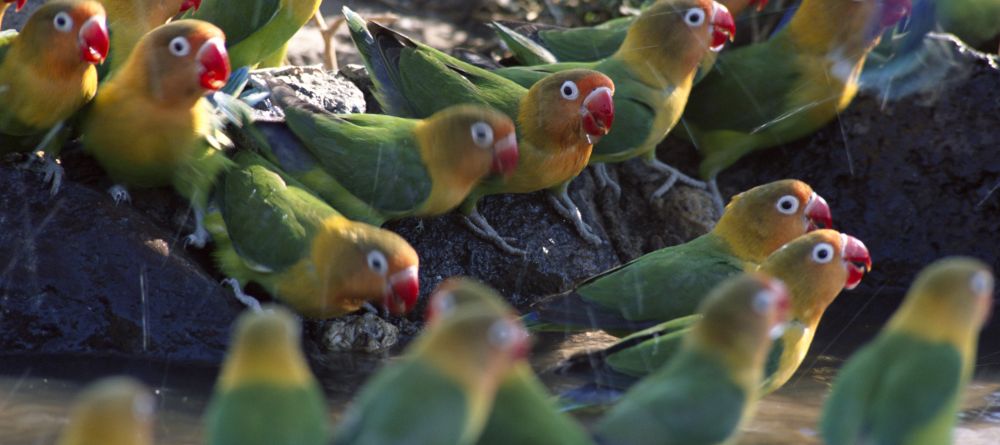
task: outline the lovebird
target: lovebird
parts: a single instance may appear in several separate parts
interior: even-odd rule
[[[876,338],[856,352],[843,366],[824,405],[819,433],[827,445],[866,444],[878,445],[899,444],[950,444],[963,392],[974,372],[978,336],[990,312],[993,301],[994,277],[990,267],[981,261],[965,257],[950,257],[934,262],[919,273],[899,308]]]
[[[600,444],[645,445],[705,445],[726,443],[751,416],[756,403],[765,360],[772,343],[772,335],[784,323],[789,304],[787,291],[779,280],[756,274],[734,277],[720,284],[706,299],[699,312],[704,316],[685,337],[680,350],[668,364],[634,386],[596,425],[595,434]]]
[[[610,132],[595,145],[589,163],[596,164],[623,162],[641,156],[650,166],[670,177],[654,194],[654,198],[661,196],[678,180],[695,187],[706,188],[705,184],[656,159],[655,148],[677,123],[687,102],[698,66],[707,53],[721,50],[725,43],[733,38],[736,31],[734,19],[725,6],[711,0],[660,0],[643,11],[629,28],[626,39],[613,55],[596,62],[573,62],[497,69],[493,71],[528,88],[547,75],[569,69],[587,68],[602,72],[611,78],[617,89],[614,99],[616,122]],[[616,192],[621,190],[608,175],[604,166],[596,168],[600,183],[612,186]],[[728,102],[724,100],[713,103],[717,107]]]
[[[399,361],[387,365],[366,383],[347,410],[341,423],[336,429],[334,444],[373,445],[406,443],[412,445],[436,445],[443,444],[470,445],[476,442],[488,419],[498,387],[519,361],[526,357],[530,348],[530,337],[515,315],[496,309],[499,303],[479,302],[459,306],[451,313],[428,325]],[[472,292],[488,292],[487,299],[498,299],[498,295],[479,285]]]
[[[252,298],[242,294],[242,286],[251,281],[258,283],[274,296],[303,316],[315,318],[330,318],[358,310],[370,302],[380,303],[393,313],[402,314],[412,309],[417,303],[419,290],[417,253],[404,239],[392,232],[347,219],[291,178],[283,177],[276,167],[252,152],[240,151],[233,157],[237,167],[223,174],[214,190],[213,203],[219,209],[209,216],[208,226],[216,242],[214,255],[219,268],[227,277],[238,299],[254,307]]]
[[[108,377],[88,385],[79,395],[71,410],[68,423],[61,433],[56,443],[58,445],[151,445],[153,441],[153,431],[156,400],[147,386],[131,377]]]
[[[532,445],[560,444],[564,445],[593,444],[592,439],[578,422],[557,410],[546,387],[537,377],[526,359],[520,359],[515,364],[512,371],[500,382],[489,418],[476,444],[481,445],[505,445],[509,444]],[[516,316],[516,311],[492,289],[473,280],[461,278],[451,278],[441,283],[428,301],[426,323],[431,326],[470,307],[480,306],[492,310],[497,314]]]
[[[865,245],[857,238],[828,229],[820,229],[799,237],[772,253],[758,268],[758,272],[781,280],[788,288],[790,300],[789,320],[770,352],[767,362],[760,395],[765,395],[783,386],[791,377],[805,358],[824,311],[843,289],[854,289],[871,268],[871,257]],[[658,370],[678,352],[683,338],[699,320],[701,316],[689,316],[663,323],[623,338],[615,344],[601,351],[586,353],[569,359],[566,366],[585,365],[584,373],[592,373],[598,385],[622,389],[626,388],[638,379]],[[570,401],[578,394],[582,396],[578,403],[586,403],[587,388],[569,391]]]
[[[98,2],[82,0],[56,0],[43,5],[31,15],[20,33],[12,30],[0,33],[0,106],[0,153],[44,151],[46,181],[51,180],[53,195],[59,190],[63,169],[54,161],[69,135],[67,122],[96,95],[98,81],[95,65],[103,62],[108,53],[109,37],[104,8]]]
[[[232,339],[213,396],[206,409],[205,420],[205,444],[210,445],[327,445],[329,438],[329,419],[325,400],[319,384],[311,372],[301,349],[301,325],[293,314],[282,307],[267,305],[260,311],[244,311],[235,323]]]
[[[99,71],[100,78],[104,79],[112,72],[120,68],[125,62],[142,37],[148,32],[164,24],[179,13],[200,7],[202,0],[100,0],[108,12],[108,19],[112,34],[108,62]]]
[[[515,59],[523,65],[536,65],[559,62],[593,62],[612,56],[624,42],[629,28],[635,20],[636,16],[626,16],[609,20],[598,25],[567,28],[527,23],[511,28],[500,22],[494,22],[493,26],[498,36],[512,52]],[[722,0],[721,2],[735,18],[748,6],[756,5],[757,11],[763,10],[769,0]]]
[[[490,106],[507,114],[517,125],[520,157],[516,170],[506,177],[487,178],[470,194],[462,208],[470,228],[480,236],[491,241],[507,253],[523,255],[524,251],[513,247],[502,238],[477,211],[476,204],[481,197],[500,193],[528,193],[549,189],[552,203],[561,216],[573,222],[579,234],[591,243],[598,244],[602,241],[583,221],[578,208],[568,196],[568,184],[586,166],[595,142],[609,132],[615,119],[614,84],[607,76],[594,71],[575,70],[552,76],[527,89],[486,70],[473,66],[372,22],[367,23],[359,16],[345,7],[344,13],[354,41],[371,74],[376,98],[386,114],[412,118],[425,118],[452,105],[470,103]]]
[[[663,322],[695,313],[701,301],[715,285],[727,277],[754,270],[775,250],[811,230],[833,226],[830,210],[823,198],[814,192],[809,185],[797,180],[782,180],[755,187],[733,197],[719,221],[711,231],[686,243],[657,250],[583,281],[565,293],[553,295],[536,303],[525,319],[533,329],[565,331],[595,329],[604,329],[612,333],[630,333]]]
[[[266,68],[279,66],[284,63],[288,48],[288,43],[294,34],[308,22],[318,10],[323,0],[206,0],[198,10],[184,16],[186,18],[199,19],[215,24],[225,33],[231,63],[235,67]]]
[[[15,11],[20,11],[25,4],[27,0],[3,0],[0,3],[0,24],[2,24],[3,18],[6,11],[11,4],[15,4]]]
[[[230,69],[222,32],[215,26],[202,21],[180,20],[159,27],[144,36],[117,74],[103,84],[84,118],[82,141],[84,150],[96,159],[116,184],[109,191],[116,203],[130,200],[126,187],[154,187],[170,185],[190,202],[195,214],[196,230],[186,238],[186,244],[202,248],[209,239],[203,221],[209,193],[219,173],[232,165],[223,152],[222,128],[204,95],[225,85]]]
[[[879,41],[883,31],[895,25],[910,9],[910,0],[804,0],[787,25],[766,41],[721,53],[715,67],[692,91],[684,112],[682,137],[689,138],[703,159],[699,167],[700,176],[708,182],[716,200],[721,202],[715,180],[719,173],[750,152],[790,142],[813,133],[829,123],[850,104],[858,89],[858,77],[868,54]]]
[[[519,155],[514,123],[504,113],[478,105],[459,105],[447,108],[422,121],[379,114],[357,114],[335,115],[301,100],[286,85],[272,88],[271,98],[284,109],[286,126],[298,137],[301,144],[269,144],[265,135],[248,126],[255,145],[267,158],[309,188],[348,218],[379,226],[391,219],[440,215],[459,206],[477,184],[489,174],[510,175],[516,167]]]
[[[932,3],[934,15],[943,30],[956,35],[965,42],[973,46],[980,47],[1000,35],[1000,1],[994,0],[918,0],[918,2]],[[988,49],[992,52],[996,51],[996,47]]]

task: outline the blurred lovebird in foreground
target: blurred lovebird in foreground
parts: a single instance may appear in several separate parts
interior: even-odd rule
[[[786,319],[789,303],[787,291],[780,280],[754,274],[731,278],[713,290],[701,307],[703,318],[685,337],[681,349],[665,367],[647,377],[630,390],[597,424],[595,431],[600,444],[641,445],[705,445],[726,443],[751,416],[756,404],[765,361],[774,336]]]
[[[109,74],[122,66],[143,36],[150,31],[164,24],[178,13],[197,8],[201,5],[202,0],[100,0],[108,12],[109,27],[114,31],[111,37],[110,50],[108,63],[100,69],[100,75],[102,80],[107,78]]]
[[[57,445],[151,445],[153,441],[153,432],[155,400],[149,389],[140,382],[128,377],[110,377],[98,381],[85,388],[78,397],[71,411],[69,421],[57,441]]]
[[[809,185],[797,180],[782,180],[756,187],[734,196],[712,231],[686,243],[654,251],[582,282],[569,291],[546,298],[536,303],[525,317],[532,329],[564,331],[568,330],[604,329],[612,333],[630,333],[666,321],[693,314],[704,297],[723,279],[741,272],[752,271],[775,250],[807,232],[832,225],[830,209],[824,199],[813,191]]]
[[[488,175],[507,176],[516,169],[519,154],[514,124],[509,117],[491,108],[475,105],[459,105],[447,108],[426,119],[418,120],[375,114],[355,114],[335,115],[299,99],[290,88],[283,86],[272,87],[272,99],[285,111],[285,122],[302,144],[270,144],[259,131],[249,130],[256,146],[265,156],[349,218],[379,225],[390,219],[433,216],[449,212],[463,202],[474,187]]]
[[[348,409],[335,434],[334,444],[371,445],[396,444],[423,445],[470,445],[476,442],[488,420],[498,387],[530,351],[530,338],[515,315],[503,308],[506,304],[493,292],[484,286],[466,282],[452,282],[437,291],[457,293],[473,292],[484,293],[479,300],[455,306],[443,314],[438,303],[440,319],[435,318],[408,349],[400,361],[388,364],[366,383]]]
[[[282,307],[266,306],[260,311],[245,311],[236,321],[230,346],[210,403],[206,409],[205,421],[206,427],[205,444],[210,445],[326,445],[329,438],[329,420],[325,401],[321,388],[309,368],[301,349],[301,327],[295,316]]]
[[[109,38],[104,9],[98,2],[79,0],[58,0],[49,2],[33,12],[21,32],[5,31],[0,35],[0,136],[0,153],[44,151],[46,181],[52,180],[52,194],[59,190],[63,171],[55,160],[69,135],[67,121],[96,95],[98,81],[95,65],[103,62],[108,53]]]
[[[219,269],[231,279],[226,280],[241,301],[251,306],[258,304],[253,298],[243,294],[241,287],[251,281],[261,285],[274,296],[304,316],[318,318],[336,317],[362,308],[370,302],[380,303],[394,314],[406,313],[416,305],[419,292],[417,253],[405,240],[395,233],[345,218],[292,179],[282,177],[274,166],[252,152],[240,151],[234,157],[237,167],[223,175],[215,189],[214,204],[219,210],[210,214],[208,225],[216,242],[215,256]]]
[[[879,335],[851,357],[843,367],[826,402],[820,426],[821,435],[827,445],[871,444],[876,445],[905,444],[950,444],[964,390],[974,371],[979,333],[989,315],[993,303],[994,278],[989,266],[977,260],[963,257],[952,257],[937,261],[921,271],[913,283],[902,304]]]

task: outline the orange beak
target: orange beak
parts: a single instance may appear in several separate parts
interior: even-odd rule
[[[214,91],[223,87],[228,79],[230,72],[230,65],[228,55],[222,38],[212,38],[205,42],[201,47],[197,55],[197,59],[201,65],[200,69],[199,78],[201,86],[207,90]]]
[[[102,15],[94,15],[81,26],[78,37],[82,60],[88,63],[97,64],[102,63],[108,55],[109,47],[109,35],[106,23],[106,18]]]

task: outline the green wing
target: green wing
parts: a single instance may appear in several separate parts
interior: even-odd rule
[[[228,47],[239,44],[269,22],[275,17],[285,0],[243,0],[237,3],[230,0],[206,0],[196,11],[192,11],[186,14],[185,18],[197,19],[209,22],[220,28],[225,34]],[[233,64],[235,68],[241,65]]]
[[[882,335],[851,358],[840,372],[824,410],[821,422],[821,434],[828,445],[867,443],[886,444],[911,443],[916,433],[930,424],[943,421],[948,434],[954,422],[962,378],[962,359],[958,350],[949,344],[927,342],[904,334],[891,333]]]
[[[327,445],[329,438],[328,418],[326,404],[319,387],[299,388],[276,387],[272,385],[256,384],[241,387],[216,395],[206,412],[206,445]]]
[[[316,113],[289,106],[286,110],[286,121],[289,127],[329,173],[349,192],[381,212],[402,214],[417,208],[429,197],[432,185],[430,176],[423,162],[413,131],[417,121],[383,115],[363,114],[343,116]]]
[[[609,76],[615,84],[614,104],[615,108],[615,119],[610,132],[595,145],[589,163],[620,162],[635,156],[641,150],[650,136],[659,106],[654,102],[662,93],[654,90],[634,77],[626,66],[608,61],[597,66],[598,70]]]
[[[498,22],[493,22],[492,25],[497,35],[512,52],[517,60],[526,65],[536,65],[554,63],[557,61],[556,57],[538,43]]]
[[[191,13],[187,17],[208,21],[222,29],[225,34],[231,64],[235,67],[249,66],[255,67],[266,61],[273,63],[274,54],[283,54],[282,50],[295,33],[311,18],[318,8],[322,0],[256,0],[236,2],[229,0],[206,1],[196,12]]]
[[[277,271],[293,265],[307,253],[317,227],[325,218],[338,214],[335,210],[297,184],[287,182],[290,178],[283,178],[272,164],[250,152],[240,152],[235,159],[239,167],[227,173],[220,185],[216,187],[224,220],[234,248],[242,258],[253,264],[254,269],[264,268]]]
[[[636,17],[619,17],[593,27],[584,27],[576,28],[539,30],[538,38],[547,49],[561,62],[570,62],[574,61],[585,62],[601,60],[614,54],[625,40],[628,29],[634,21]]]
[[[548,445],[552,444],[573,445],[593,444],[592,440],[576,421],[564,414],[557,411],[547,389],[535,375],[528,364],[522,363],[503,381],[498,389],[490,417],[477,443],[479,445]]]
[[[614,371],[635,377],[643,377],[661,368],[673,358],[680,349],[684,337],[702,316],[697,314],[665,322],[632,334],[623,338],[605,351],[606,355],[605,361]]]
[[[459,440],[464,432],[468,408],[466,396],[455,382],[420,363],[411,361],[406,363],[395,364],[381,371],[367,383],[348,410],[342,422],[336,429],[334,445],[368,445],[401,444],[419,445],[460,444]]]
[[[745,266],[741,261],[729,254],[725,244],[712,234],[706,234],[687,243],[654,251],[611,271],[589,280],[579,287],[576,292],[586,300],[618,311],[628,320],[669,320],[695,313],[703,297],[716,285],[730,276],[743,272]]]

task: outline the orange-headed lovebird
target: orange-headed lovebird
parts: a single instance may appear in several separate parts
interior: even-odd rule
[[[55,444],[59,445],[152,445],[155,407],[156,401],[152,393],[146,385],[129,377],[107,377],[87,386],[78,397],[70,413],[69,421]]]
[[[110,53],[108,57],[108,63],[102,67],[99,74],[102,79],[125,63],[128,57],[143,36],[148,32],[164,24],[179,13],[192,9],[197,9],[203,0],[101,0],[108,12],[109,25],[112,33]]]

